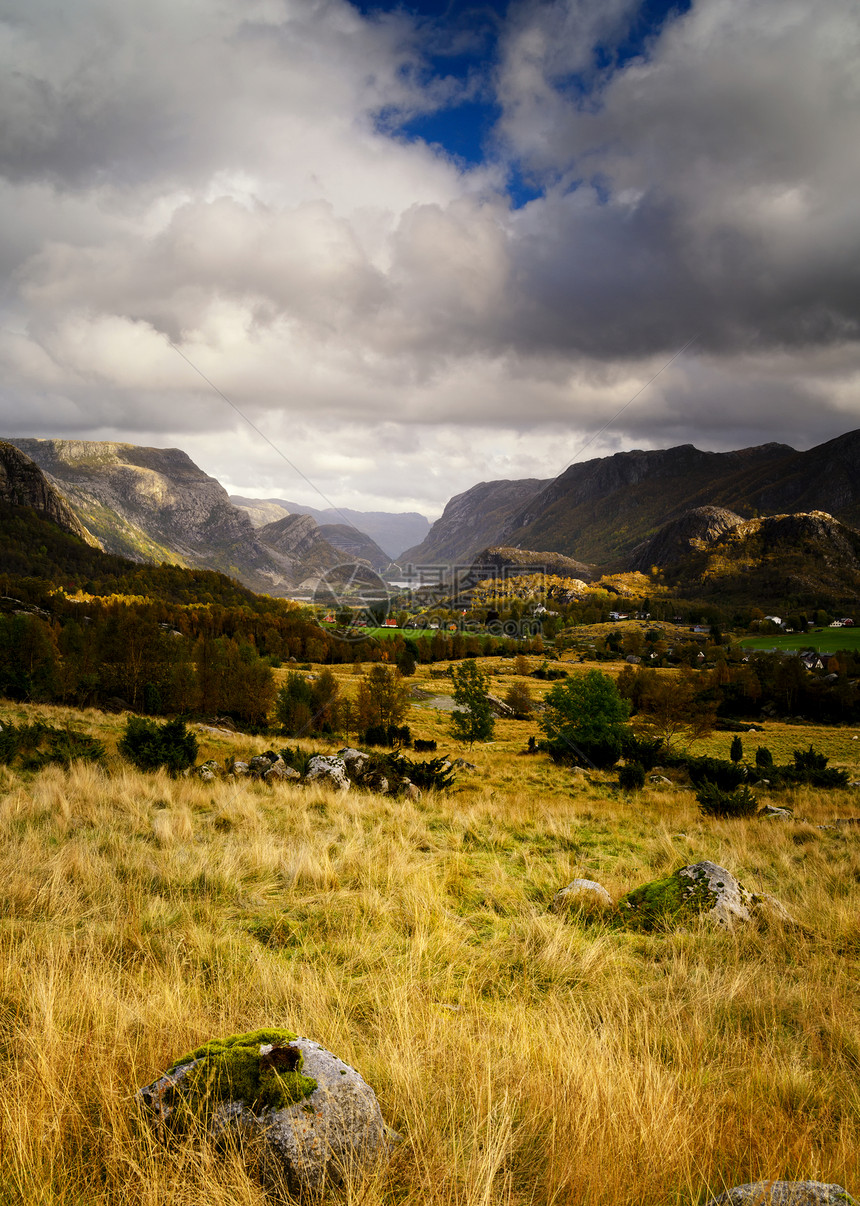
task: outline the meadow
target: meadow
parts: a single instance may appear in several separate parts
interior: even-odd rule
[[[741,640],[742,647],[753,650],[778,650],[790,652],[812,649],[819,653],[835,654],[842,650],[857,650],[860,646],[860,628],[833,628],[815,628],[807,633],[776,634],[772,636],[747,638]]]
[[[52,1206],[263,1206],[264,1194],[237,1159],[190,1140],[165,1145],[141,1115],[134,1095],[178,1055],[212,1037],[274,1024],[312,1037],[356,1067],[379,1095],[384,1116],[404,1140],[377,1177],[332,1195],[336,1202],[419,1206],[515,1206],[572,1203],[594,1206],[695,1206],[727,1186],[764,1178],[823,1179],[860,1191],[860,839],[854,827],[817,828],[860,813],[856,792],[798,789],[761,800],[794,807],[796,821],[705,820],[690,790],[678,783],[622,794],[610,773],[579,775],[523,751],[533,723],[500,721],[494,743],[463,751],[446,736],[449,716],[418,699],[407,717],[414,733],[473,763],[446,794],[425,793],[417,800],[225,779],[209,782],[133,772],[114,752],[122,717],[0,704],[0,722],[38,716],[94,732],[109,746],[105,763],[22,772],[0,767],[0,1202]],[[799,926],[717,933],[704,924],[639,935],[600,921],[557,916],[549,907],[555,892],[577,876],[599,880],[613,896],[701,858],[711,859],[784,902]],[[779,760],[812,741],[853,774],[860,770],[855,731],[769,724],[748,742],[769,745]],[[200,759],[248,756],[273,744],[271,740],[200,730]],[[515,680],[511,663],[493,662],[496,694]],[[413,682],[437,694],[448,687],[422,667]],[[696,749],[726,754],[731,734],[716,734]],[[304,746],[334,752],[340,740],[316,739]],[[348,668],[337,668],[345,689],[357,680]]]

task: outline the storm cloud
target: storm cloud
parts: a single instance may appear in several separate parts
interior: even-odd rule
[[[125,439],[182,446],[207,470],[243,494],[297,496],[293,463],[339,504],[439,511],[448,496],[483,478],[554,475],[609,421],[588,454],[681,441],[722,449],[776,438],[805,447],[858,425],[860,262],[856,197],[860,191],[860,28],[849,0],[698,1],[668,18],[629,56],[618,51],[638,9],[630,0],[514,3],[499,30],[496,51],[469,74],[497,108],[482,158],[467,161],[406,133],[410,119],[458,104],[464,84],[427,66],[428,30],[407,13],[361,12],[343,0],[153,3],[82,0],[74,9],[44,0],[21,0],[0,18],[0,264],[2,271],[3,434]],[[513,175],[528,181],[531,200],[514,205]],[[239,416],[236,407],[283,453],[285,461]],[[639,400],[610,422],[656,373]]]

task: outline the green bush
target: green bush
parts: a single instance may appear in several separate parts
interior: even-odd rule
[[[640,762],[633,762],[629,762],[619,768],[619,784],[622,789],[629,791],[639,790],[645,785],[645,768]]]
[[[715,784],[705,780],[699,787],[696,796],[702,815],[717,818],[749,817],[757,814],[758,800],[746,785],[734,791],[723,790]]]
[[[422,789],[446,790],[454,783],[455,774],[444,757],[421,761],[413,761],[401,755],[394,755],[387,760],[387,770],[400,780],[407,779],[415,786]]]
[[[763,769],[769,769],[773,767],[773,757],[771,751],[766,746],[760,746],[756,749],[755,756],[755,763],[758,768]]]
[[[640,763],[647,772],[654,769],[664,752],[664,742],[662,738],[650,738],[638,736],[630,730],[625,730],[622,735],[621,745],[624,758],[629,762]]]
[[[164,766],[173,776],[192,766],[197,756],[198,742],[194,734],[188,731],[184,722],[177,719],[160,725],[153,721],[139,717],[129,717],[124,734],[118,745],[119,752],[142,771],[152,771]]]
[[[686,757],[683,761],[693,785],[698,787],[707,782],[716,786],[725,791],[730,791],[739,787],[746,781],[746,769],[740,764],[708,757]]]

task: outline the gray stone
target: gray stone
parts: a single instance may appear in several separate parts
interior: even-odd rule
[[[649,775],[649,782],[653,784],[662,785],[671,785],[671,780],[664,776],[656,774]]]
[[[268,782],[298,780],[301,778],[300,774],[291,767],[287,766],[282,758],[278,758],[262,776],[263,780]]]
[[[347,775],[345,762],[340,758],[333,756],[316,755],[310,759],[305,775],[305,782],[310,783],[317,782],[328,786],[340,792],[346,792],[350,786],[350,781]]]
[[[357,749],[348,747],[338,751],[337,757],[343,761],[346,771],[350,778],[360,780],[370,763],[370,756]]]
[[[613,904],[612,898],[603,886],[596,882],[587,879],[577,878],[564,888],[560,889],[555,895],[551,903],[551,909],[556,912],[564,912],[581,908],[611,908]]]
[[[342,1183],[371,1169],[389,1154],[392,1145],[399,1137],[385,1125],[375,1093],[356,1070],[313,1041],[299,1036],[288,1045],[301,1051],[301,1073],[315,1081],[317,1086],[306,1098],[280,1109],[262,1107],[258,1114],[243,1101],[220,1101],[207,1112],[207,1133],[216,1142],[231,1134],[256,1151],[264,1179],[276,1183],[284,1178],[291,1190],[318,1195],[330,1183]],[[202,1061],[198,1060],[182,1065],[140,1090],[140,1097],[162,1122],[170,1125],[176,1118],[174,1111],[177,1096],[190,1074]],[[272,1050],[271,1044],[260,1045],[261,1058]]]
[[[839,1185],[808,1181],[793,1182],[787,1181],[749,1183],[733,1188],[709,1201],[708,1206],[856,1206],[855,1200]]]
[[[760,811],[758,815],[763,818],[770,818],[788,820],[794,819],[792,811],[788,809],[775,807],[766,804]]]
[[[248,762],[240,761],[234,761],[231,768],[231,773],[236,776],[247,776],[249,772]]]
[[[452,766],[459,769],[474,771],[478,768],[475,765],[461,757],[459,757],[453,761]]]
[[[781,903],[768,894],[752,894],[727,870],[709,861],[703,861],[682,868],[662,880],[655,881],[629,893],[619,903],[619,911],[630,918],[631,923],[648,929],[662,926],[669,922],[682,922],[697,915],[705,916],[719,929],[732,930],[738,925],[764,920],[795,924]]]

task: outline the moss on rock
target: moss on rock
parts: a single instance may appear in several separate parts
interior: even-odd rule
[[[717,899],[716,893],[709,887],[707,875],[702,872],[697,873],[695,868],[685,867],[664,878],[652,881],[630,892],[618,902],[618,916],[628,927],[645,930],[652,930],[674,924],[681,920],[690,919],[713,907]]]
[[[283,1109],[308,1097],[317,1087],[317,1081],[302,1074],[303,1056],[300,1048],[291,1046],[299,1036],[289,1031],[278,1029],[263,1029],[208,1042],[174,1062],[168,1072],[172,1073],[184,1065],[195,1064],[182,1078],[183,1094],[191,1108],[207,1107],[218,1102],[242,1101],[250,1110]]]

